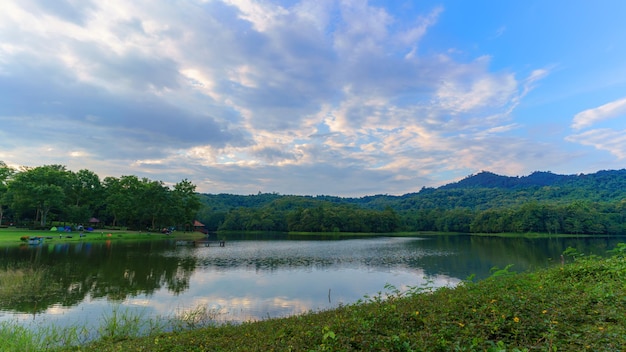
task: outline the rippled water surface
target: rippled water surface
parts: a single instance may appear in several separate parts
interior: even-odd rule
[[[621,240],[613,238],[579,239],[546,239],[538,240],[491,238],[464,236],[439,236],[418,238],[383,237],[335,240],[308,240],[259,238],[228,241],[225,247],[199,247],[177,246],[173,241],[131,242],[114,241],[72,244],[45,243],[41,246],[0,247],[0,275],[14,275],[16,288],[0,290],[0,321],[43,322],[58,324],[91,324],[98,321],[115,307],[137,312],[144,316],[170,316],[197,307],[206,307],[217,313],[216,320],[238,322],[291,315],[313,310],[333,308],[340,304],[353,303],[367,295],[375,295],[389,284],[401,289],[411,286],[453,286],[474,273],[479,279],[488,276],[491,268],[513,264],[513,270],[522,271],[547,266],[559,261],[560,254],[569,245],[587,253],[603,253]],[[36,268],[28,272],[23,268]]]

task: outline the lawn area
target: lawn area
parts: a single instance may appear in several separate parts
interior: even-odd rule
[[[567,264],[529,273],[512,273],[505,269],[495,272],[493,276],[479,282],[467,282],[455,288],[443,288],[431,293],[418,288],[402,293],[393,288],[373,297],[365,297],[362,302],[323,312],[313,312],[299,316],[233,325],[215,326],[175,333],[161,333],[147,337],[113,336],[89,345],[64,349],[71,351],[359,351],[585,351],[620,351],[626,349],[626,246],[619,245],[612,257],[602,259],[585,257],[571,249],[565,252]]]
[[[20,239],[25,236],[32,237],[44,237],[44,241],[52,243],[58,243],[101,240],[114,239],[137,240],[148,240],[168,238],[185,239],[197,239],[205,237],[201,232],[174,232],[170,235],[154,232],[129,231],[123,230],[97,229],[91,232],[83,231],[84,238],[80,236],[81,232],[77,231],[69,232],[65,232],[38,230],[32,230],[20,228],[0,228],[0,245],[18,245],[26,243]]]

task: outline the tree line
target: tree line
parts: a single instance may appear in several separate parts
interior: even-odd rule
[[[214,218],[210,218],[205,223],[211,230],[240,231],[268,231],[291,232],[373,232],[377,233],[394,232],[398,229],[399,221],[396,213],[390,209],[382,211],[358,208],[353,206],[320,204],[314,207],[300,207],[290,210],[280,210],[272,207],[254,208],[247,208],[241,207],[233,209]]]
[[[133,229],[157,229],[168,226],[189,227],[196,218],[213,231],[367,232],[425,231],[474,233],[537,232],[560,234],[595,234],[626,235],[626,170],[602,171],[592,175],[562,176],[543,172],[520,178],[501,176],[485,172],[439,188],[424,188],[419,192],[400,196],[378,195],[359,198],[346,198],[331,196],[301,196],[261,193],[254,195],[198,194],[195,186],[185,178],[171,188],[161,182],[135,176],[106,177],[102,180],[90,170],[70,171],[60,164],[13,169],[0,161],[0,225],[11,222],[44,228],[56,221],[83,225],[91,216],[110,226],[122,226]]]
[[[458,208],[449,209],[439,208],[420,208],[399,210],[388,207],[382,210],[362,208],[352,204],[338,204],[326,201],[294,196],[285,197],[260,207],[236,207],[226,211],[209,211],[205,208],[200,217],[210,230],[247,231],[331,232],[376,232],[380,233],[402,231],[412,232],[417,231],[479,233],[523,233],[534,232],[554,234],[597,234],[620,235],[626,234],[626,201],[601,203],[584,201],[576,201],[569,203],[529,202],[513,206],[486,209]],[[288,207],[277,206],[286,202],[290,203]]]
[[[282,196],[276,193],[261,193],[254,195],[200,194],[204,206],[198,216],[213,230],[333,231],[370,232],[407,231],[463,232],[468,233],[537,232],[567,234],[615,234],[626,235],[625,215],[626,189],[626,170],[604,170],[592,174],[558,175],[548,172],[534,172],[528,176],[518,177],[501,176],[488,172],[471,175],[459,181],[436,188],[424,188],[416,193],[410,193],[399,196],[375,195],[358,198],[344,198],[324,195],[312,196]]]
[[[185,178],[171,188],[162,182],[134,176],[106,177],[102,180],[94,172],[84,169],[77,172],[69,171],[64,165],[47,165],[36,167],[21,167],[15,170],[0,160],[0,225],[6,224],[7,220],[16,224],[32,227],[46,228],[54,221],[63,223],[88,225],[90,218],[96,218],[103,224],[140,230],[149,229],[158,229],[168,226],[188,227],[192,225],[201,204],[195,191],[196,186]]]
[[[626,235],[626,207],[624,201],[603,203],[599,203],[583,201],[575,201],[567,204],[530,202],[518,206],[480,210],[474,210],[463,208],[449,210],[437,209],[424,209],[411,212],[404,212],[402,217],[405,229],[410,229],[416,231],[432,231],[478,233],[525,233],[532,232],[554,234],[561,234]]]

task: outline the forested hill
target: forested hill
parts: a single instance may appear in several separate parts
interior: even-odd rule
[[[516,232],[534,231],[543,232],[626,234],[626,170],[608,170],[590,174],[560,175],[549,172],[535,172],[527,176],[516,177],[504,176],[485,171],[437,188],[424,188],[418,192],[399,196],[375,195],[358,198],[346,198],[326,195],[310,196],[281,195],[276,193],[260,193],[255,195],[201,194],[201,201],[205,204],[198,217],[212,229],[249,230],[328,231],[381,232],[393,230],[419,231]]]
[[[392,201],[394,208],[401,209],[417,208],[422,209],[434,208],[449,209],[459,208],[484,209],[506,207],[523,204],[531,201],[557,203],[569,203],[574,201],[601,202],[621,201],[626,198],[626,170],[617,170],[601,171],[591,174],[567,175],[560,175],[549,172],[535,172],[527,176],[517,177],[504,176],[485,171],[467,177],[460,181],[442,186],[438,188],[424,188],[420,192],[404,195],[397,201]]]
[[[580,176],[570,175],[560,175],[549,172],[542,172],[538,171],[533,173],[528,176],[516,177],[512,177],[499,175],[487,171],[483,171],[475,175],[471,175],[458,182],[442,186],[441,189],[476,188],[501,188],[510,189],[543,186],[553,186],[562,185],[568,182],[574,181]],[[610,171],[613,172],[620,172],[618,171]]]
[[[505,176],[486,171],[471,175],[457,182],[444,185],[437,188],[424,188],[419,192],[406,194],[401,196],[381,195],[366,196],[359,198],[346,198],[326,195],[310,196],[301,196],[281,195],[277,193],[260,193],[255,195],[201,194],[203,201],[212,211],[225,211],[240,207],[248,208],[263,207],[281,199],[282,207],[291,207],[285,203],[309,207],[321,202],[336,204],[350,204],[369,209],[380,209],[391,208],[397,210],[424,209],[451,209],[460,208],[483,209],[505,207],[527,203],[528,201],[564,203],[575,201],[602,202],[619,201],[626,198],[626,169],[619,170],[605,170],[590,174],[561,175],[550,172],[537,171],[527,176]]]
[[[611,194],[617,191],[626,190],[626,169],[620,170],[605,170],[590,174],[568,175],[561,175],[548,172],[537,171],[527,176],[517,177],[502,176],[486,171],[484,171],[475,175],[471,175],[458,182],[445,185],[438,188],[443,190],[450,189],[485,188],[497,188],[513,190],[518,189],[545,187],[549,187],[575,189],[589,191],[607,191]]]

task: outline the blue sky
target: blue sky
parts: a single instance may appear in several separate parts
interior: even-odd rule
[[[3,0],[0,4],[0,159],[13,167],[64,164],[71,170],[90,169],[102,177],[135,175],[174,184],[185,177],[197,185],[200,192],[246,194],[273,192],[284,194],[358,196],[377,194],[403,194],[445,184],[484,170],[515,177],[538,171],[572,174],[624,168],[626,156],[626,48],[624,44],[626,3],[618,0],[484,1],[445,0],[441,1],[326,1],[181,0],[175,1]]]

